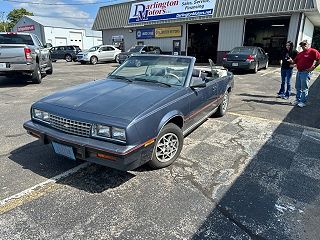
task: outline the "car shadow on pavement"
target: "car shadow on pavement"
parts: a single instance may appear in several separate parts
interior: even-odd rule
[[[1,76],[0,77],[0,88],[18,87],[22,87],[26,86],[30,84],[32,84],[31,80],[29,81],[25,79],[17,77],[13,78],[9,78]]]
[[[207,196],[213,201],[214,208],[192,237],[193,240],[208,239],[282,239],[319,239],[320,231],[318,227],[320,223],[320,120],[320,77],[311,85],[310,96],[311,105],[302,109],[295,106],[288,114],[286,118],[272,132],[271,123],[266,122],[270,128],[270,136],[266,142],[262,142],[258,152],[251,152],[246,138],[249,138],[242,125],[249,121],[239,117],[238,123],[239,127],[234,133],[233,139],[229,143],[229,148],[233,148],[235,153],[237,148],[247,155],[233,164],[239,166],[243,165],[243,169],[230,169],[230,171],[239,171],[238,176],[234,180],[230,177],[231,184],[221,185],[220,189],[215,189],[215,194]],[[220,181],[217,179],[212,181],[211,186],[215,186]],[[259,141],[259,135],[255,133],[252,137]],[[317,120],[317,124],[312,119]],[[226,150],[221,148],[221,152]]]
[[[52,149],[51,145],[41,145],[38,141],[34,141],[10,152],[9,159],[20,165],[23,169],[28,169],[36,174],[49,179],[65,172],[85,162],[83,161],[75,161],[55,154]],[[58,181],[57,183],[70,186],[90,193],[99,193],[111,188],[117,187],[136,176],[128,172],[124,172],[91,163],[90,165],[65,178]]]

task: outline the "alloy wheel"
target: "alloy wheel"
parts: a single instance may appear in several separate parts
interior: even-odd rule
[[[178,151],[179,145],[179,140],[177,135],[173,133],[168,133],[164,135],[163,135],[158,142],[156,148],[156,157],[158,160],[159,161],[164,163],[169,161],[175,156]]]

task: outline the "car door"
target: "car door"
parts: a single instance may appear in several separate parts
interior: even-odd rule
[[[259,63],[259,68],[260,68],[264,67],[266,63],[265,62],[265,57],[261,50],[261,48],[258,48],[256,49],[257,53],[257,59]]]
[[[104,60],[102,61],[108,60],[108,54],[107,47],[105,46],[103,46],[99,48],[98,53],[99,53],[98,55],[98,59],[100,60]]]
[[[44,47],[42,43],[36,35],[34,39],[35,41],[38,46],[38,50],[37,48],[36,51],[39,57],[39,62],[41,67],[46,67],[48,64],[50,60],[50,54],[49,49],[45,48]]]
[[[116,51],[114,47],[110,46],[109,47],[108,45],[106,54],[107,56],[107,60],[114,60],[115,56],[115,51]]]
[[[260,48],[260,50],[262,54],[264,61],[264,67],[266,67],[268,60],[268,56],[262,48]]]
[[[57,59],[64,59],[65,57],[66,50],[64,46],[61,46],[57,48],[57,52],[56,53]]]
[[[189,87],[188,89],[188,93],[189,113],[185,118],[185,126],[184,130],[188,129],[196,125],[202,120],[205,118],[206,114],[205,110],[207,102],[207,88],[205,87],[200,87],[192,88],[194,87]],[[201,80],[200,76],[200,72],[196,70],[193,70],[191,82]]]
[[[52,47],[50,51],[51,53],[51,59],[56,60],[57,58],[57,47],[53,47],[53,49]]]

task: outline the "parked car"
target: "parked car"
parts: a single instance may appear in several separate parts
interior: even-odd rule
[[[31,120],[23,124],[29,134],[40,139],[41,143],[53,145],[54,152],[74,160],[79,159],[122,170],[129,170],[134,169],[148,162],[153,168],[161,168],[169,165],[178,158],[183,146],[184,136],[193,130],[211,115],[222,116],[227,112],[230,93],[233,87],[233,74],[224,69],[206,68],[198,68],[194,66],[196,58],[186,56],[144,55],[140,54],[129,59],[112,72],[106,79],[83,84],[46,97],[31,106]],[[144,64],[133,65],[139,61]]]
[[[42,80],[42,77],[46,74],[52,74],[53,70],[52,62],[51,62],[49,49],[46,48],[46,43],[44,46],[39,39],[35,34],[25,33],[18,33],[0,32],[0,75],[9,76],[19,75],[26,76],[26,79],[31,79],[35,83],[39,84]]]
[[[97,46],[93,47],[86,51],[78,53],[77,56],[77,61],[83,64],[90,62],[92,64],[96,64],[100,61],[114,61],[118,62],[119,61],[118,57],[121,52],[121,50],[111,45],[99,45],[101,46]]]
[[[119,63],[121,64],[128,58],[133,54],[145,54],[143,53],[150,54],[161,54],[162,52],[160,48],[161,47],[154,46],[138,45],[131,48],[130,48],[128,52],[123,52],[120,54],[119,55]]]
[[[52,61],[56,61],[60,59],[65,59],[67,62],[76,61],[78,52],[82,51],[81,50],[79,46],[73,45],[68,45],[66,46],[58,46],[51,48],[50,53],[51,51],[51,55]]]
[[[228,53],[226,55],[223,59],[223,66],[228,69],[231,70],[235,70],[239,69],[246,70],[251,70],[256,73],[260,69],[265,68],[263,69],[267,69],[268,67],[269,60],[268,55],[262,48],[253,46],[245,46],[243,47],[236,47],[234,48]]]

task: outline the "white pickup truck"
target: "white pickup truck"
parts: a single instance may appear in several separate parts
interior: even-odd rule
[[[46,74],[52,74],[53,70],[49,49],[44,46],[39,39],[35,34],[25,33],[14,33],[0,32],[0,74],[8,77],[17,75],[24,76],[28,79],[30,79],[35,83],[41,83],[42,77]]]

